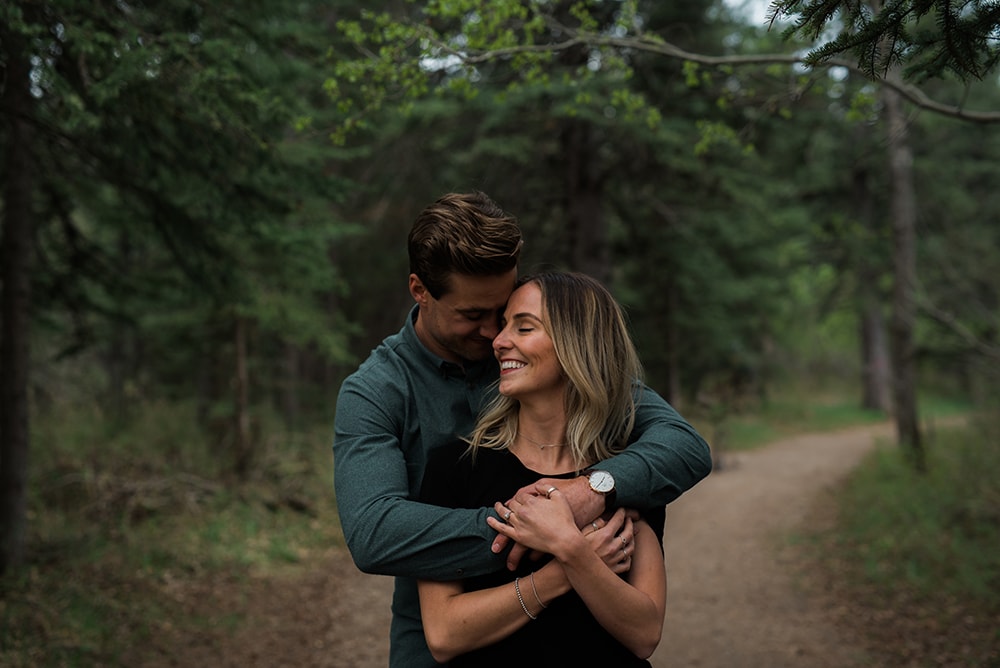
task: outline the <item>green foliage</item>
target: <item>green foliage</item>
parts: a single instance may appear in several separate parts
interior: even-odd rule
[[[921,596],[970,597],[1000,611],[997,585],[1000,581],[1000,570],[991,552],[1000,539],[1000,454],[985,434],[966,431],[954,433],[942,432],[932,451],[933,462],[926,477],[913,473],[896,453],[883,451],[856,475],[844,498],[845,528],[868,581],[883,587],[895,582],[914,590]]]
[[[637,31],[636,2],[610,3],[577,2],[569,5],[518,1],[488,2],[431,2],[421,7],[411,0],[399,13],[362,11],[360,20],[341,19],[337,25],[339,34],[354,51],[336,59],[324,87],[343,117],[330,136],[336,144],[344,144],[354,132],[373,129],[372,115],[388,107],[408,114],[419,100],[436,94],[461,93],[466,99],[480,92],[480,83],[486,83],[496,101],[523,86],[542,86],[554,83],[584,88],[599,75],[622,83],[632,76],[628,59],[618,49],[585,46],[587,40],[611,33],[619,37]],[[624,115],[655,125],[659,120],[655,109],[635,90],[622,88],[609,102]],[[576,63],[555,80],[552,73],[572,60]],[[580,93],[576,103],[584,107],[589,103],[586,93]]]
[[[122,413],[135,398],[198,397],[201,415],[218,414],[230,391],[237,353],[232,342],[236,319],[249,323],[248,364],[260,395],[279,394],[296,370],[285,351],[294,346],[300,353],[298,364],[319,368],[351,359],[347,341],[353,327],[332,304],[349,290],[331,251],[355,230],[331,214],[347,186],[329,167],[338,158],[334,147],[310,128],[329,124],[321,67],[330,42],[323,22],[334,8],[328,3],[203,3],[173,0],[162,3],[16,3],[5,7],[15,28],[30,38],[27,53],[0,55],[31,60],[37,131],[30,149],[36,171],[32,292],[39,366],[81,354],[106,381],[91,388]],[[309,383],[284,391],[308,396]]]
[[[725,442],[717,444],[725,451],[740,451],[750,449],[801,433],[824,432],[859,425],[884,422],[890,418],[883,412],[861,408],[855,396],[856,392],[852,379],[825,376],[822,382],[802,379],[778,381],[774,390],[748,406],[739,407],[720,421],[713,421],[711,415],[701,416],[695,411],[696,421],[705,423],[705,433],[722,433]],[[939,420],[945,421],[968,414],[974,409],[970,401],[948,396],[938,396],[928,392],[921,403],[921,414],[932,423]]]
[[[393,192],[392,210],[407,213],[396,232],[401,248],[407,224],[415,212],[445,189],[483,188],[519,216],[528,237],[524,266],[549,265],[582,268],[579,248],[597,242],[586,235],[608,232],[614,289],[624,297],[650,341],[659,340],[658,323],[645,316],[660,312],[664,285],[678,275],[683,283],[686,322],[682,337],[698,354],[688,358],[695,378],[716,361],[728,362],[731,348],[754,348],[756,334],[731,325],[736,313],[747,314],[758,328],[768,310],[779,304],[780,281],[762,276],[757,283],[747,278],[756,270],[789,263],[795,217],[767,211],[767,196],[751,146],[736,127],[732,110],[703,109],[703,91],[690,92],[673,62],[629,53],[627,69],[609,65],[602,47],[571,49],[545,65],[546,78],[528,78],[504,56],[476,62],[476,77],[466,76],[461,69],[439,69],[439,94],[407,102],[405,116],[394,116],[385,108],[379,136],[367,144],[376,152],[358,163],[387,165],[373,193]],[[605,222],[598,230],[577,231],[579,201],[592,196]],[[598,33],[615,33],[620,22],[635,27],[623,8],[601,5]],[[692,24],[702,21],[706,3],[693,3],[674,17]],[[661,207],[676,209],[681,219],[676,232],[667,228],[656,211]],[[480,94],[472,99],[446,86],[456,78],[474,84]],[[696,154],[702,120],[720,138]],[[708,330],[725,339],[718,346],[694,346],[693,342],[709,339]],[[425,190],[429,194],[405,209],[400,198]],[[644,353],[654,371],[662,346]],[[726,83],[707,77],[713,95]],[[700,299],[706,289],[731,297]],[[393,260],[374,250],[375,262],[388,264]],[[397,275],[405,275],[404,260],[396,258]],[[463,22],[457,19],[449,34],[461,33]],[[664,267],[665,272],[650,276],[650,266]],[[360,193],[358,208],[366,207],[367,193]],[[355,299],[350,308],[364,308],[365,299]],[[771,219],[775,224],[760,226],[750,222]],[[657,27],[644,15],[639,24]],[[382,241],[372,236],[373,250]],[[409,184],[405,195],[398,183]],[[719,277],[740,276],[737,282]]]
[[[882,422],[887,418],[882,412],[862,409],[853,397],[845,397],[838,394],[824,396],[823,390],[815,390],[809,393],[811,399],[807,404],[801,401],[802,394],[769,397],[762,401],[756,410],[732,415],[725,420],[725,444],[720,444],[726,451],[739,451],[753,448],[804,432],[830,431],[855,425]]]
[[[198,429],[191,404],[152,404],[125,424],[113,422],[97,408],[48,415],[38,423],[29,501],[31,566],[22,580],[4,580],[0,605],[0,663],[7,666],[120,665],[120,656],[160,631],[239,623],[237,619],[191,618],[182,593],[189,578],[205,576],[213,580],[251,577],[254,573],[279,571],[343,542],[330,489],[332,470],[328,427],[291,435],[268,423],[261,428],[268,445],[249,481],[238,487],[224,473],[223,455],[205,446],[208,436]]]
[[[242,301],[246,274],[259,268],[235,263],[230,259],[293,259],[298,265],[293,289],[328,289],[333,282],[322,250],[333,232],[314,228],[309,243],[296,245],[280,235],[301,236],[310,202],[336,198],[335,181],[316,177],[325,154],[295,150],[297,139],[288,132],[295,118],[308,111],[308,87],[319,85],[318,71],[287,57],[290,52],[318,52],[320,32],[306,29],[313,8],[275,10],[258,3],[240,5],[248,19],[236,22],[231,5],[176,2],[155,7],[138,2],[125,9],[93,7],[88,3],[67,3],[24,13],[31,18],[24,31],[36,36],[35,49],[53,54],[37,61],[35,76],[39,122],[51,130],[39,135],[35,153],[43,179],[39,186],[43,210],[38,227],[43,262],[38,273],[42,310],[65,307],[87,318],[95,310],[123,310],[126,298],[142,309],[163,287],[193,280],[204,301]]]
[[[915,141],[914,166],[917,187],[923,196],[922,223],[920,246],[921,288],[916,298],[924,318],[919,329],[922,353],[930,366],[942,371],[962,369],[967,387],[1000,383],[995,371],[1000,354],[1000,289],[995,278],[1000,272],[1000,255],[993,251],[1000,247],[1000,231],[995,223],[1000,212],[1000,195],[991,185],[996,176],[995,154],[1000,148],[1000,129],[988,128],[969,133],[963,125],[942,119],[926,118],[914,128]],[[946,81],[937,86],[937,94],[957,98],[967,96],[970,101],[985,104],[1000,104],[1000,90],[995,85],[967,90]],[[941,150],[946,143],[949,151]]]
[[[881,644],[880,639],[902,635],[917,641],[905,649],[910,656],[930,656],[949,665],[991,665],[996,659],[996,621],[1000,615],[1000,564],[995,557],[1000,538],[1000,453],[995,444],[996,412],[983,423],[974,423],[968,428],[939,430],[930,444],[928,474],[916,474],[898,449],[880,449],[855,473],[841,496],[838,526],[822,538],[822,560],[857,607],[871,610],[864,617],[883,621],[865,629],[877,654],[896,643]],[[886,663],[895,665],[903,660],[903,656],[886,656]]]
[[[336,379],[398,323],[406,306],[404,232],[419,208],[447,190],[483,188],[520,217],[529,237],[524,263],[580,268],[580,245],[607,248],[607,280],[629,306],[651,378],[660,388],[675,376],[691,397],[720,378],[748,373],[763,384],[783,367],[801,369],[821,357],[851,372],[858,306],[869,288],[883,301],[888,293],[887,193],[871,85],[856,77],[764,67],[714,68],[616,45],[619,37],[635,37],[705,53],[774,51],[779,36],[733,23],[716,3],[407,2],[380,13],[353,3],[246,4],[202,6],[180,0],[159,6],[139,4],[134,14],[63,2],[51,17],[27,17],[19,2],[7,11],[42,46],[59,53],[37,70],[42,112],[70,143],[44,143],[38,152],[47,167],[45,216],[36,236],[41,259],[34,280],[38,321],[55,356],[96,348],[123,369],[131,396],[197,396],[210,414],[225,415],[234,359],[233,320],[248,321],[252,393],[276,400],[287,386],[328,406]],[[922,276],[929,304],[952,303],[959,329],[920,324],[922,354],[954,370],[973,340],[989,340],[995,324],[994,256],[987,224],[995,207],[988,139],[919,117],[914,129],[928,137],[917,157],[929,233],[920,250],[940,267]],[[605,238],[584,239],[574,207],[593,196]],[[947,273],[944,260],[976,256],[967,274]],[[942,179],[935,169],[958,146],[963,157]],[[819,340],[802,333],[814,319],[832,322]],[[338,150],[326,142],[329,131],[351,140]],[[296,363],[313,378],[284,377]],[[355,120],[369,131],[349,133]],[[65,32],[49,29],[62,16]],[[302,356],[286,362],[288,348]]]
[[[994,3],[982,0],[968,2],[957,0],[897,0],[881,4],[877,12],[862,3],[821,0],[779,0],[771,4],[771,14],[795,19],[795,23],[784,31],[787,36],[803,35],[816,41],[833,29],[835,36],[810,52],[806,62],[817,64],[849,52],[856,57],[858,65],[873,77],[882,76],[898,63],[903,64],[907,76],[923,79],[956,75],[963,79],[969,78],[984,79],[1000,63],[1000,51],[996,39],[1000,18]]]

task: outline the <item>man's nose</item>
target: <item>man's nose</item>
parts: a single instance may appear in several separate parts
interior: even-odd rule
[[[500,328],[497,322],[491,321],[486,321],[480,328],[480,335],[485,338],[494,339],[500,334]]]

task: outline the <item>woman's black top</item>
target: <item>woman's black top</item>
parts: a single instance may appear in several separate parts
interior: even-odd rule
[[[492,666],[508,668],[513,665],[600,667],[650,666],[649,662],[638,658],[600,626],[577,594],[571,591],[553,601],[532,621],[504,640],[458,657],[446,665],[456,667],[467,666],[481,668]],[[478,449],[474,461],[463,441],[431,451],[423,481],[420,500],[426,503],[453,508],[492,507],[496,501],[507,501],[519,489],[543,477],[572,478],[578,474],[546,475],[527,469],[516,456],[506,450]],[[465,591],[485,589],[511,582],[521,576],[521,593],[532,612],[538,608],[527,576],[541,567],[551,556],[536,562],[525,556],[516,572],[505,570],[464,580]],[[640,513],[662,542],[665,508]]]

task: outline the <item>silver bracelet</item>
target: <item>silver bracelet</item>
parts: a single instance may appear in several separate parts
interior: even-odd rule
[[[534,572],[532,572],[529,577],[532,590],[537,601],[543,610],[548,607],[543,603],[538,594],[534,581]]]
[[[536,620],[538,618],[530,612],[527,607],[524,601],[520,590],[519,583],[519,578],[515,578],[514,585],[515,583],[515,591],[519,602],[523,610],[528,617],[532,620]]]

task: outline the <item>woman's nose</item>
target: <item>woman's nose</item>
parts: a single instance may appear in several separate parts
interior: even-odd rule
[[[504,329],[502,329],[497,332],[492,344],[494,350],[498,352],[505,349],[509,347],[507,337]]]

